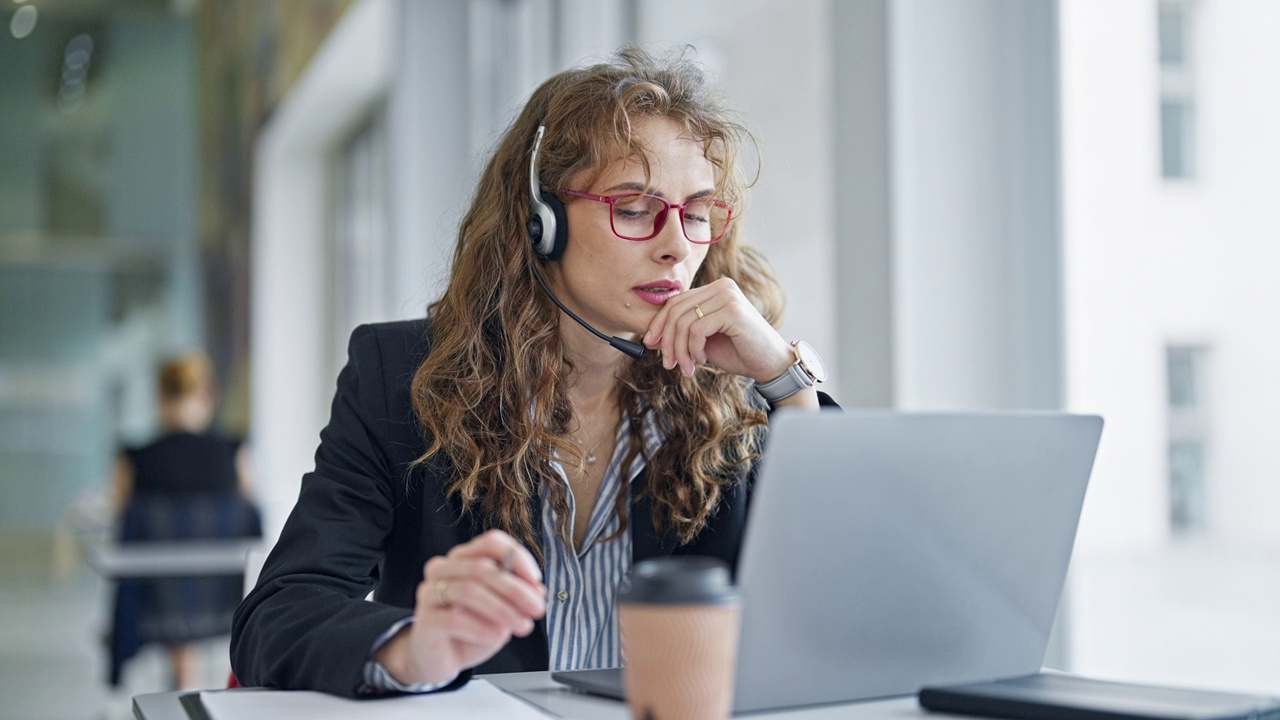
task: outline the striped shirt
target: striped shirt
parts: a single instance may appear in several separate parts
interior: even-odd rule
[[[630,531],[606,543],[601,540],[617,532],[621,519],[616,511],[615,498],[624,474],[622,464],[630,443],[629,420],[624,416],[616,432],[613,456],[602,481],[582,545],[575,550],[557,535],[557,517],[549,501],[549,488],[542,487],[542,549],[545,560],[544,579],[548,592],[546,624],[550,670],[586,669],[621,666],[621,657],[614,597],[632,565],[632,547]],[[450,683],[406,685],[397,682],[381,664],[371,659],[364,666],[364,693],[394,690],[404,692],[426,692],[442,688]],[[627,486],[644,470],[644,456],[655,454],[663,439],[653,412],[649,411],[643,416],[641,431],[645,448],[626,473]],[[573,526],[576,504],[563,464],[553,459],[557,480],[564,483],[569,509],[569,526]],[[392,626],[374,643],[371,655],[412,620],[410,616]]]

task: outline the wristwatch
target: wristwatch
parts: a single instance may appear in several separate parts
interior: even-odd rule
[[[826,380],[827,374],[825,367],[819,355],[806,341],[794,341],[791,346],[796,361],[781,375],[765,383],[756,383],[755,389],[765,400],[772,404],[785,399],[804,389]]]

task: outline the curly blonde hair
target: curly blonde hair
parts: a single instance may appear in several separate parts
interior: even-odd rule
[[[613,62],[563,72],[542,83],[504,136],[484,171],[459,231],[449,284],[442,298],[428,308],[433,334],[430,353],[411,381],[414,407],[428,446],[419,464],[444,454],[453,473],[448,490],[468,512],[479,512],[484,526],[501,528],[523,541],[541,558],[531,503],[544,483],[559,522],[556,534],[571,545],[567,492],[547,462],[553,456],[582,462],[582,452],[567,436],[574,415],[567,393],[573,368],[562,347],[558,329],[563,316],[534,283],[534,263],[546,263],[533,253],[525,228],[529,205],[528,167],[536,128],[546,126],[537,169],[545,191],[561,195],[570,181],[599,172],[616,157],[636,158],[648,170],[646,150],[633,130],[637,119],[655,117],[673,119],[701,143],[716,172],[717,195],[741,207],[747,185],[736,164],[740,144],[751,137],[713,96],[703,73],[687,51],[661,60],[637,49],[626,49]],[[663,369],[659,353],[649,352],[626,368],[615,398],[630,423],[630,445],[622,463],[625,470],[644,452],[648,479],[641,491],[654,499],[653,528],[660,538],[670,533],[686,544],[703,528],[727,486],[756,459],[766,414],[752,397],[750,380],[705,367],[691,378]],[[777,323],[782,307],[781,289],[763,256],[741,243],[737,218],[723,238],[712,246],[693,283],[696,287],[724,277],[732,278],[771,323]],[[641,436],[642,417],[654,411],[665,438],[651,458]],[[627,484],[622,482],[614,502],[622,523],[616,537],[628,529]]]

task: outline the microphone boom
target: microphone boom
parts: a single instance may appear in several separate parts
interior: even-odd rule
[[[633,358],[638,359],[644,354],[645,349],[642,344],[615,336],[611,337],[607,336],[580,318],[563,304],[550,289],[535,263],[531,267],[536,280],[543,291],[557,307],[583,327],[616,349]]]

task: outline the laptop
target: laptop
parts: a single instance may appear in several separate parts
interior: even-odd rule
[[[744,600],[734,699],[735,713],[915,694],[922,686],[977,681],[1039,673],[1072,553],[1077,526],[1102,427],[1101,417],[1050,413],[910,414],[886,412],[793,413],[774,413],[749,515],[736,579]],[[552,679],[579,689],[620,699],[624,696],[620,668],[555,672]]]

